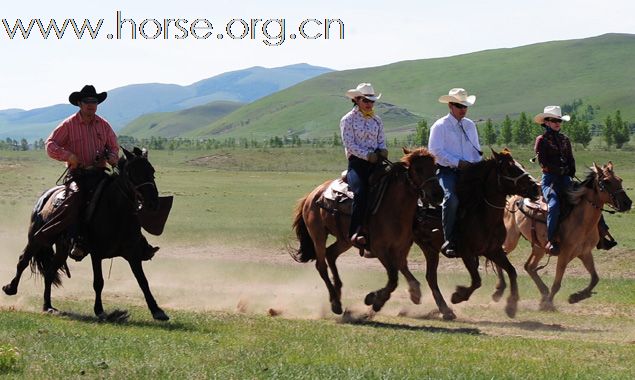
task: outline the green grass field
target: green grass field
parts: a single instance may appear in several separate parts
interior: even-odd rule
[[[18,296],[10,297],[0,293],[0,377],[15,378],[230,378],[455,378],[635,378],[635,242],[631,232],[635,223],[632,213],[606,216],[620,245],[612,251],[594,254],[601,278],[594,297],[572,306],[566,302],[568,295],[586,286],[589,277],[580,263],[570,264],[553,313],[538,312],[538,292],[521,267],[529,251],[526,243],[511,255],[520,275],[521,301],[516,319],[506,318],[502,304],[489,300],[494,286],[494,274],[482,267],[483,285],[467,303],[452,306],[459,318],[453,322],[441,320],[424,280],[425,264],[418,249],[412,249],[411,264],[425,294],[421,305],[410,304],[403,281],[385,308],[371,319],[343,319],[329,312],[327,291],[312,264],[296,264],[287,254],[286,246],[292,242],[291,216],[296,200],[327,179],[336,177],[343,168],[344,158],[341,149],[282,149],[268,150],[220,150],[201,152],[149,152],[157,171],[157,183],[161,194],[175,194],[175,203],[164,236],[148,238],[162,247],[156,258],[144,266],[156,299],[172,318],[168,323],[153,322],[130,270],[122,259],[104,263],[106,282],[103,301],[107,311],[125,307],[132,316],[124,323],[98,323],[92,316],[92,277],[89,262],[69,263],[73,277],[52,292],[54,304],[67,315],[41,315],[42,281],[25,273]],[[59,177],[63,166],[46,158],[43,152],[0,152],[0,286],[11,280],[19,252],[25,242],[29,214],[37,195]],[[376,260],[361,259],[352,251],[340,258],[344,305],[355,313],[364,314],[363,295],[384,285],[386,277]],[[593,162],[613,161],[630,197],[635,199],[635,169],[631,153],[625,152],[576,151],[579,173]],[[455,285],[467,283],[469,277],[459,261],[442,259],[439,282],[447,301]],[[538,167],[528,162],[528,148],[514,154],[535,175]],[[555,270],[553,260],[544,272],[548,284]],[[399,156],[397,150],[390,151],[393,158]]]

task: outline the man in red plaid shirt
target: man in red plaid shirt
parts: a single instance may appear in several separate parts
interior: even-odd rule
[[[102,103],[107,97],[107,92],[97,93],[93,85],[86,85],[80,91],[71,93],[69,97],[69,103],[79,107],[79,111],[62,122],[51,134],[46,141],[47,154],[54,159],[66,162],[68,169],[68,174],[65,181],[66,187],[66,197],[61,205],[54,210],[44,225],[35,233],[35,237],[44,244],[52,245],[61,233],[67,232],[73,244],[69,255],[78,261],[87,255],[86,247],[82,241],[81,234],[80,212],[85,206],[88,196],[106,176],[107,163],[113,166],[117,164],[119,148],[116,135],[107,121],[96,114],[98,104]]]

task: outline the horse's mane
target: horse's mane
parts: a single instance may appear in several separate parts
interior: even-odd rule
[[[401,158],[400,162],[406,165],[406,166],[410,166],[410,165],[415,158],[422,157],[429,157],[434,160],[432,161],[436,163],[435,157],[425,148],[421,147],[413,150],[408,154]]]
[[[489,158],[473,164],[466,170],[462,171],[457,184],[457,193],[461,204],[466,205],[483,199],[485,195],[484,192],[485,188],[484,184],[487,179],[487,173],[495,168],[496,162],[494,157]]]
[[[597,177],[597,173],[591,170],[589,170],[585,178],[582,182],[575,182],[571,188],[566,191],[567,199],[569,203],[573,205],[577,205],[580,201],[587,190],[587,188],[592,188],[595,181]]]

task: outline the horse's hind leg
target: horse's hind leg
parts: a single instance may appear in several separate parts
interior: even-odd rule
[[[497,265],[496,264],[495,269],[497,277],[497,282],[495,287],[495,291],[492,295],[492,299],[496,302],[498,302],[502,297],[506,288],[506,282],[503,274],[503,270]]]
[[[60,284],[58,272],[66,262],[67,255],[63,253],[55,254],[52,248],[49,248],[50,252],[45,256],[43,258],[44,263],[42,268],[45,268],[44,277],[44,287],[43,306],[42,311],[50,313],[56,313],[58,310],[52,306],[51,299],[51,294],[52,284]]]
[[[439,258],[438,250],[430,249],[422,249],[426,258],[426,280],[431,290],[436,304],[439,310],[442,314],[444,320],[453,320],[457,318],[451,308],[449,308],[438,286],[438,282],[437,273]]]
[[[91,260],[93,271],[93,288],[95,292],[95,296],[94,311],[95,315],[101,319],[105,318],[105,316],[101,297],[104,284],[102,269],[102,260],[95,255],[91,255]]]
[[[591,280],[589,285],[584,289],[578,292],[571,294],[569,298],[569,303],[576,303],[591,297],[592,291],[599,281],[599,277],[595,269],[593,257],[591,251],[587,252],[587,253],[580,256],[579,257],[585,267],[591,276]]]
[[[514,318],[516,314],[519,297],[517,281],[517,274],[515,269],[507,257],[502,248],[501,248],[490,256],[490,258],[493,262],[506,272],[509,277],[510,287],[510,295],[507,300],[507,304],[505,308],[505,312],[510,318]]]
[[[5,294],[9,295],[13,295],[17,294],[18,287],[21,276],[23,272],[28,266],[30,261],[33,256],[33,251],[34,249],[32,243],[28,243],[24,249],[22,255],[20,255],[18,262],[15,276],[10,283],[2,287]]]
[[[471,279],[471,284],[469,288],[464,286],[457,286],[455,291],[452,295],[451,302],[455,304],[465,301],[469,300],[472,293],[481,286],[481,278],[478,271],[479,260],[477,256],[465,256],[465,254],[462,258],[465,265],[470,275]]]
[[[148,282],[143,269],[141,260],[138,259],[134,260],[129,260],[129,264],[134,275],[144,295],[145,299],[154,319],[164,321],[170,320],[168,316],[157,304],[150,290]]]

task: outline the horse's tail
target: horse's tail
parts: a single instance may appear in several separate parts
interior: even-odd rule
[[[316,259],[316,254],[313,241],[308,231],[303,215],[303,208],[308,196],[306,196],[299,201],[295,209],[295,217],[292,225],[300,245],[298,249],[291,252],[291,256],[298,262],[304,263]]]
[[[44,224],[37,208],[31,213],[31,223],[28,234],[28,242],[23,252],[23,257],[30,260],[29,264],[31,272],[35,275],[39,274],[44,277],[46,272],[53,264],[55,253],[52,246],[39,244],[36,241],[35,232]],[[61,279],[61,273],[67,273],[69,278],[71,276],[65,263],[64,265],[55,271],[52,282],[53,285],[60,286],[62,282]]]

